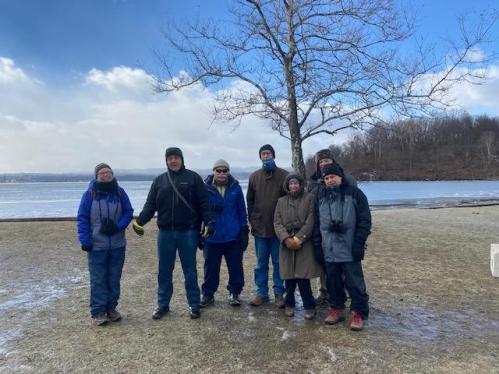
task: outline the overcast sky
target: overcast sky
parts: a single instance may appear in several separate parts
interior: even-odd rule
[[[289,143],[258,120],[246,119],[239,128],[225,124],[210,124],[210,111],[214,94],[201,86],[166,96],[152,93],[152,72],[157,68],[153,50],[163,47],[161,28],[171,17],[181,19],[196,13],[215,17],[224,15],[225,1],[107,0],[0,0],[0,173],[19,172],[87,172],[103,160],[120,169],[153,168],[164,166],[164,148],[175,145],[183,148],[188,168],[209,168],[216,159],[225,158],[234,166],[258,165],[258,148],[265,143],[272,143],[276,149],[278,165],[288,167],[291,163]],[[436,42],[457,32],[456,16],[490,10],[497,2],[481,0],[471,1],[415,0],[411,2],[417,11],[419,28]],[[461,85],[454,93],[461,108],[473,114],[499,115],[499,65],[491,65],[487,84],[480,86]],[[344,141],[349,134],[334,139],[327,137],[315,137],[304,144],[306,156],[334,142]],[[491,32],[491,43],[481,52],[487,54],[498,50],[499,28],[497,24]]]

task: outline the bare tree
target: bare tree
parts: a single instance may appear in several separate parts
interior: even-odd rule
[[[174,72],[166,56],[161,56],[167,76],[157,79],[157,89],[161,92],[169,92],[200,83],[207,86],[216,86],[216,103],[213,110],[214,120],[231,121],[252,115],[268,121],[275,131],[290,140],[294,170],[305,173],[302,145],[306,139],[320,134],[335,135],[338,131],[378,123],[388,114],[400,118],[442,109],[449,103],[446,94],[453,85],[464,80],[476,82],[484,78],[485,57],[476,50],[495,21],[495,16],[482,21],[469,32],[461,21],[461,39],[452,43],[447,51],[437,54],[436,49],[424,46],[412,37],[414,29],[409,10],[400,8],[394,0],[236,0],[231,11],[232,19],[227,22],[208,20],[171,26],[164,34],[172,47],[188,59],[187,70],[179,74]]]

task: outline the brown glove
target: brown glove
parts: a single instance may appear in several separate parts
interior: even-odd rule
[[[285,239],[284,243],[286,247],[290,250],[299,250],[301,247],[300,243],[293,237],[289,237]]]

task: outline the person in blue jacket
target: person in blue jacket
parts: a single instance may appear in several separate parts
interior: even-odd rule
[[[120,281],[125,258],[125,249],[126,245],[125,230],[133,217],[133,208],[125,191],[118,184],[109,165],[105,163],[99,163],[95,168],[95,179],[91,181],[88,189],[83,195],[78,209],[77,220],[78,237],[81,244],[81,249],[87,253],[90,278],[90,310],[94,325],[103,325],[110,321],[119,321],[122,315],[116,310],[120,294]]]
[[[229,293],[229,305],[236,306],[241,306],[240,294],[244,286],[243,253],[248,246],[249,232],[246,209],[243,193],[238,181],[230,173],[229,164],[224,160],[219,160],[214,163],[213,174],[207,177],[205,181],[209,196],[210,208],[214,222],[214,234],[204,240],[204,282],[202,286],[203,295],[200,306],[205,307],[214,303],[214,295],[218,288],[220,279],[220,270],[222,257],[225,257],[229,275],[227,289]]]

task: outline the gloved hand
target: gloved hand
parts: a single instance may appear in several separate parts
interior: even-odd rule
[[[353,260],[357,262],[360,261],[362,261],[364,259],[365,251],[365,244],[355,243],[354,241],[352,252]]]
[[[238,235],[238,239],[237,239],[241,248],[243,252],[247,249],[249,241],[249,230],[247,226],[241,228]]]
[[[284,242],[285,246],[290,250],[298,250],[302,247],[301,246],[297,240],[296,241],[294,237],[289,237],[284,240]]]
[[[200,234],[198,238],[198,242],[197,246],[200,251],[204,250],[205,244],[205,238],[201,235]]]
[[[119,232],[119,228],[118,227],[114,221],[108,218],[104,218],[101,222],[100,233],[105,234],[103,235],[111,236]]]
[[[211,221],[204,225],[204,226],[202,230],[202,235],[204,238],[209,237],[213,235],[215,231],[214,228],[214,223],[215,222]]]
[[[135,233],[140,236],[143,236],[145,232],[144,227],[144,226],[139,223],[135,218],[132,222],[132,227]]]
[[[88,252],[92,251],[93,246],[91,245],[93,244],[82,244],[81,247],[82,250],[86,252]]]
[[[318,246],[314,245],[314,255],[316,260],[319,264],[323,265],[325,264],[325,260],[324,253],[322,247],[323,246]]]

